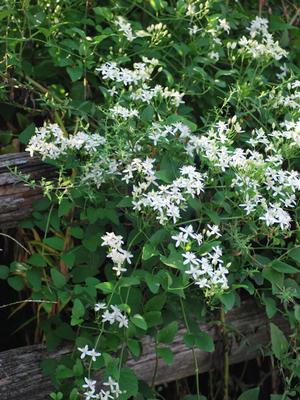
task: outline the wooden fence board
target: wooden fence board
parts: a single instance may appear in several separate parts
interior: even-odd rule
[[[49,355],[43,345],[34,345],[10,350],[0,353],[0,400],[45,400],[53,388],[48,378],[44,376],[39,366],[40,362],[47,357],[58,357],[69,352],[69,348],[65,347]],[[256,307],[251,301],[245,303],[240,307],[227,314],[226,323],[229,331],[230,359],[231,364],[242,362],[255,358],[261,353],[261,347],[269,343],[269,321],[265,314],[263,309]],[[155,345],[152,337],[146,336],[142,341],[143,352],[141,357],[137,360],[129,358],[126,365],[134,370],[138,377],[151,384],[152,380],[157,384],[165,383],[193,375],[195,370],[192,351],[183,344],[183,336],[186,331],[184,327],[181,327],[171,347],[174,354],[174,360],[172,366],[167,366],[163,360],[159,359],[156,367]],[[216,352],[209,354],[197,349],[196,354],[200,373],[219,368],[222,364],[222,354]],[[217,326],[213,322],[210,324],[200,324],[200,329],[209,333],[214,338],[217,348],[221,341]],[[288,332],[287,323],[278,317],[275,322],[283,331]],[[152,377],[156,368],[156,377]]]
[[[42,197],[42,193],[40,189],[37,188],[33,189],[23,184],[18,177],[11,173],[8,167],[13,170],[15,167],[23,174],[29,174],[33,178],[39,178],[43,177],[48,178],[55,176],[55,169],[51,166],[44,163],[37,157],[30,157],[29,154],[24,152],[24,153],[9,154],[0,156],[0,230],[16,227],[19,222],[30,215],[33,201]]]

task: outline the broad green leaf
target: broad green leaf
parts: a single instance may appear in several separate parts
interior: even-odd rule
[[[9,267],[8,267],[4,265],[0,265],[0,279],[7,279],[8,275],[9,275]]]
[[[296,248],[292,249],[288,254],[290,258],[291,256],[291,258],[299,263],[300,263],[300,248]]]
[[[147,260],[155,256],[159,255],[159,253],[157,249],[150,243],[149,242],[145,244],[143,248],[142,259],[146,261]]]
[[[141,329],[146,330],[148,329],[147,324],[144,318],[139,314],[136,314],[130,318],[131,322],[135,325]]]
[[[61,238],[56,236],[52,236],[52,237],[47,238],[43,240],[43,242],[52,248],[56,250],[62,250],[64,246],[64,240]]]
[[[158,356],[160,356],[165,361],[167,365],[171,365],[173,361],[173,352],[168,348],[157,348],[157,352]]]
[[[259,395],[260,389],[259,387],[257,388],[250,389],[241,394],[238,398],[238,400],[257,400],[259,399]]]
[[[56,269],[52,268],[50,272],[54,286],[60,289],[63,288],[66,284],[66,279],[64,275]]]
[[[138,393],[138,380],[135,374],[132,370],[133,369],[126,368],[122,368],[120,372],[119,384],[121,389],[123,392],[119,397],[120,400],[126,400],[130,398],[135,398],[135,397]]]
[[[24,283],[23,279],[19,276],[8,277],[7,281],[10,286],[17,291],[19,291],[23,289],[24,287]]]
[[[28,258],[27,262],[32,265],[34,266],[41,267],[45,267],[47,264],[44,257],[38,253],[34,253]]]
[[[74,204],[70,201],[67,199],[63,199],[60,203],[58,209],[58,217],[64,216],[64,215],[68,214],[69,211],[73,208]]]
[[[273,269],[274,269],[279,272],[286,273],[296,273],[300,272],[300,270],[290,265],[279,260],[274,260],[271,265]]]
[[[34,135],[35,131],[35,125],[36,124],[32,123],[22,131],[19,135],[19,139],[23,144],[27,144],[32,136]]]
[[[132,339],[128,339],[128,340],[127,344],[130,351],[135,357],[139,357],[141,353],[141,349],[140,342],[138,340]]]
[[[178,330],[178,323],[175,321],[172,322],[160,330],[157,335],[157,341],[160,343],[168,344],[172,343],[176,334]]]
[[[146,312],[153,311],[158,311],[162,310],[167,298],[165,293],[158,295],[153,297],[148,300],[144,307],[144,308]]]
[[[203,331],[198,333],[195,336],[195,345],[200,349],[206,352],[213,352],[214,350],[214,342],[211,336],[206,332]]]
[[[66,69],[73,83],[74,82],[78,80],[81,79],[81,78],[83,74],[83,67],[82,65],[78,65],[73,67],[69,66]]]
[[[274,323],[270,322],[271,340],[271,342],[272,350],[277,359],[281,360],[288,350],[289,345],[287,340],[284,334]]]

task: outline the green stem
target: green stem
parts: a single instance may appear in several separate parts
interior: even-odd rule
[[[225,313],[224,308],[222,305],[220,316],[220,321],[221,319],[223,337],[224,351],[224,385],[223,390],[224,396],[224,400],[229,400],[229,361],[228,342],[227,331],[225,321]]]

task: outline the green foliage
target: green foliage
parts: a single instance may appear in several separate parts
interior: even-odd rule
[[[263,24],[249,35],[249,25],[257,14],[256,2],[192,1],[113,1],[97,2],[76,0],[21,2],[5,0],[0,9],[2,39],[0,71],[0,114],[5,126],[0,133],[1,153],[14,152],[17,146],[38,154],[48,163],[57,168],[57,177],[49,182],[45,177],[35,183],[24,175],[23,182],[43,188],[46,197],[34,203],[32,216],[21,224],[30,254],[8,266],[0,265],[0,278],[37,305],[35,337],[45,337],[48,348],[53,349],[67,342],[74,346],[73,354],[43,363],[44,371],[53,378],[58,391],[49,395],[54,400],[82,398],[84,378],[91,379],[101,369],[102,389],[120,388],[119,399],[154,399],[155,390],[140,382],[131,370],[124,367],[129,353],[136,359],[142,356],[144,335],[154,344],[156,357],[171,365],[173,360],[172,344],[183,331],[183,343],[187,348],[211,353],[216,349],[212,335],[199,327],[206,322],[219,331],[223,337],[232,332],[226,321],[226,313],[242,305],[246,296],[263,305],[270,322],[271,343],[267,347],[283,378],[284,399],[295,398],[300,395],[299,338],[300,307],[299,186],[299,96],[298,88],[300,30],[286,9],[283,16],[277,1],[261,13],[269,19],[269,37]],[[283,315],[290,327],[289,338],[279,327],[273,317]],[[241,393],[239,400],[257,399],[260,391],[259,387]],[[200,382],[196,395],[187,395],[186,400],[203,399]],[[225,318],[217,321],[220,309]],[[123,73],[115,78],[116,70]],[[113,233],[114,239],[104,238]]]

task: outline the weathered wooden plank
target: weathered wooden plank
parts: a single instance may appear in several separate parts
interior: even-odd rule
[[[42,192],[39,188],[32,189],[20,182],[20,179],[10,172],[8,168],[13,169],[16,167],[22,174],[29,174],[31,178],[40,178],[44,177],[49,178],[55,176],[55,169],[51,166],[44,163],[38,157],[30,157],[28,153],[15,153],[17,154],[0,155],[0,230],[14,227],[31,213],[33,201],[42,197]]]
[[[0,400],[38,400],[47,399],[47,395],[53,388],[48,378],[43,375],[39,366],[40,362],[48,356],[55,357],[68,353],[69,349],[67,347],[53,353],[49,354],[43,345],[36,345],[15,349],[0,353]],[[261,346],[269,344],[269,322],[262,308],[255,307],[253,302],[246,302],[240,307],[227,314],[226,321],[229,333],[230,353],[230,363],[232,364],[253,359],[259,354]],[[137,361],[131,358],[127,360],[127,366],[131,367],[139,378],[149,383],[153,381],[157,384],[168,382],[193,375],[195,370],[192,351],[183,344],[183,336],[186,331],[184,327],[181,327],[171,347],[174,354],[174,361],[172,366],[167,366],[162,359],[156,360],[154,339],[148,336],[142,340],[143,350],[142,356]],[[209,354],[197,349],[196,354],[200,373],[213,369],[219,368],[222,363],[222,355],[215,353]],[[200,329],[209,333],[214,339],[216,344],[221,341],[216,324],[212,322],[211,324],[200,324]],[[275,322],[284,331],[288,331],[286,322],[278,317]]]

